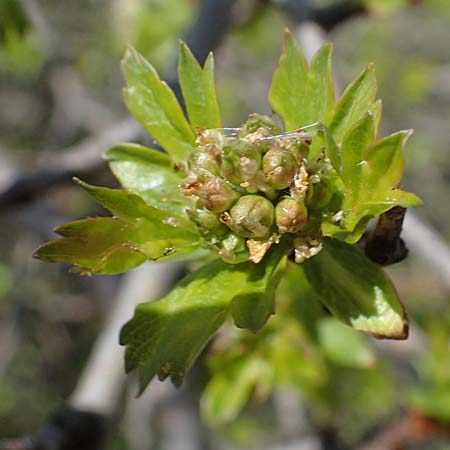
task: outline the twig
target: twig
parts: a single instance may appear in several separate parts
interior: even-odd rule
[[[384,266],[396,263],[405,259],[408,254],[408,250],[400,236],[404,219],[406,213],[406,209],[401,207],[395,207],[380,216],[374,229],[369,235],[366,241],[365,250],[366,255],[372,260],[377,263]]]

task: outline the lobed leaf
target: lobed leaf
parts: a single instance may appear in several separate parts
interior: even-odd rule
[[[54,230],[63,238],[45,244],[38,249],[34,256],[52,262],[60,261],[73,263],[84,273],[118,273],[129,270],[148,259],[159,260],[186,258],[190,253],[195,259],[200,245],[200,238],[187,216],[162,210],[148,204],[140,197],[125,190],[96,187],[77,180],[80,185],[97,201],[118,217],[91,219],[70,223]]]
[[[313,258],[306,261],[303,265],[307,278],[313,287],[321,297],[323,304],[339,319],[358,330],[367,332],[380,338],[405,339],[408,333],[408,321],[404,309],[390,280],[380,267],[368,259],[362,252],[350,245],[335,239],[324,239],[324,249]]]
[[[341,161],[342,159],[341,177],[346,187],[347,201],[353,204],[358,201],[358,198],[365,195],[362,186],[364,178],[363,165],[367,163],[364,159],[364,150],[375,140],[375,127],[373,115],[369,112],[364,115],[362,119],[354,125],[350,129],[344,136],[342,144]]]
[[[169,237],[179,237],[181,229],[186,237],[196,233],[194,226],[188,219],[186,214],[179,214],[162,210],[148,204],[139,196],[122,189],[113,189],[93,186],[78,180],[76,180],[96,201],[105,207],[113,214],[128,222],[145,221],[147,224],[146,229],[154,228],[152,235],[153,239],[163,239]]]
[[[182,177],[173,170],[173,163],[168,155],[159,151],[136,144],[119,144],[110,149],[106,154],[111,170],[117,178],[122,186],[129,191],[140,196],[148,204],[165,211],[183,213],[186,207],[186,200],[184,196],[180,191],[178,187]]]
[[[274,299],[275,291],[280,281],[287,262],[286,256],[282,256],[286,250],[283,245],[277,245],[263,260],[264,264],[260,263],[255,265],[249,278],[250,283],[246,291],[240,294],[236,295],[231,304],[231,312],[236,326],[240,328],[244,328],[256,331],[262,327],[266,322],[271,314],[274,314]]]
[[[290,32],[286,30],[284,48],[274,75],[269,95],[269,100],[273,109],[283,120],[286,132],[317,122],[328,123],[334,104],[334,89],[331,74],[331,45],[327,45],[321,48],[313,58],[310,70],[305,57],[297,45],[294,38]]]
[[[214,60],[211,52],[206,60],[203,70],[200,66],[198,62],[190,50],[184,42],[180,43],[179,65],[178,70],[180,83],[190,122],[193,128],[221,128],[221,123],[220,114],[216,94],[214,79]]]
[[[147,256],[142,253],[128,237],[133,234],[132,226],[119,219],[106,217],[95,219],[91,218],[69,223],[54,230],[64,238],[44,243],[36,251],[34,256],[47,262],[65,262],[74,264],[81,272],[92,273],[113,274],[128,271],[141,264],[147,260]]]
[[[338,144],[341,143],[345,135],[355,123],[359,121],[367,111],[374,111],[376,116],[379,118],[380,104],[375,102],[377,91],[377,84],[373,65],[370,65],[359,75],[360,76],[349,85],[337,103],[333,117],[329,125],[329,129],[335,140]]]
[[[170,293],[158,301],[139,305],[132,320],[123,327],[120,340],[122,345],[126,345],[126,367],[127,373],[135,368],[138,372],[142,391],[156,374],[162,379],[170,376],[174,384],[180,384],[184,376],[207,343],[227,317],[232,303],[239,298],[244,304],[247,298],[252,299],[254,308],[258,309],[258,301],[266,302],[269,295],[273,295],[274,288],[272,278],[277,276],[277,268],[282,255],[263,260],[260,264],[246,263],[235,265],[226,264],[219,259],[207,264],[181,281]],[[242,326],[247,324],[247,318],[243,314]],[[265,290],[260,278],[264,276]],[[260,301],[255,295],[261,291]],[[249,320],[249,325],[253,326],[253,322]]]
[[[398,185],[403,175],[404,165],[403,151],[407,138],[411,135],[411,130],[397,132],[384,138],[364,149],[365,154],[363,159],[368,163],[363,165],[364,177],[364,189],[368,190],[375,198],[384,196],[385,192],[394,188]]]
[[[186,159],[195,142],[195,136],[192,129],[187,121],[179,104],[173,92],[165,82],[161,81],[156,71],[148,61],[131,47],[126,53],[122,63],[123,72],[127,82],[127,87],[124,91],[124,97],[128,108],[135,117],[172,157],[176,161],[181,161]]]

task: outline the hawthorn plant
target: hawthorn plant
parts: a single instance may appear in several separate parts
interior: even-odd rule
[[[376,137],[382,111],[373,66],[369,65],[336,101],[331,71],[331,45],[325,45],[315,55],[310,66],[290,33],[286,31],[284,48],[270,88],[269,101],[276,117],[254,114],[239,128],[223,128],[214,83],[213,56],[209,56],[202,69],[185,44],[180,46],[179,77],[187,113],[186,117],[174,94],[149,63],[135,50],[129,49],[123,60],[123,70],[127,85],[123,95],[129,109],[166,152],[133,144],[119,144],[108,151],[106,156],[123,189],[96,187],[77,181],[95,200],[111,211],[112,217],[88,218],[60,226],[55,231],[62,237],[43,245],[35,252],[38,258],[53,262],[70,262],[82,274],[116,274],[130,270],[146,261],[204,260],[204,264],[180,281],[169,294],[157,301],[138,305],[134,316],[121,330],[120,341],[126,348],[126,372],[137,370],[143,390],[155,375],[162,379],[169,377],[178,385],[212,337],[230,316],[238,328],[259,331],[275,311],[274,295],[281,278],[294,273],[314,291],[326,309],[347,325],[381,338],[403,339],[407,337],[408,325],[406,313],[388,276],[353,244],[360,240],[369,221],[396,206],[413,207],[422,203],[415,195],[398,188],[404,167],[403,149],[410,131],[401,131],[380,139]]]

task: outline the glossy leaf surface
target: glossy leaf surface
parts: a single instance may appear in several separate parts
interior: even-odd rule
[[[175,384],[179,384],[201,351],[226,318],[234,301],[238,299],[245,307],[248,298],[255,302],[253,307],[258,308],[256,294],[261,293],[260,300],[265,302],[268,295],[273,294],[273,289],[266,289],[273,284],[274,267],[278,266],[281,256],[279,256],[258,264],[246,263],[231,265],[216,260],[204,266],[181,281],[167,296],[156,302],[139,305],[132,320],[125,325],[121,334],[121,343],[126,346],[126,370],[130,371],[134,369],[138,370],[142,390],[156,374],[161,378],[169,376]],[[239,307],[235,304],[234,308],[243,316],[242,325],[247,325],[247,317],[239,311]],[[251,320],[248,325],[254,326]]]
[[[219,108],[217,101],[214,79],[214,61],[212,53],[210,53],[202,69],[198,62],[185,43],[183,41],[180,45],[179,68],[179,79],[190,122],[193,128],[221,128],[221,122]]]
[[[178,212],[180,214],[184,213],[186,207],[185,198],[181,193],[178,187],[182,177],[173,170],[173,163],[168,155],[159,151],[136,144],[119,144],[109,150],[106,154],[111,169],[124,188],[133,193],[138,195],[143,198],[145,202],[162,210]]]
[[[125,101],[129,110],[142,124],[146,129],[177,162],[186,159],[195,142],[195,136],[173,92],[164,81],[161,81],[156,71],[151,64],[147,61],[135,49],[129,48],[122,62],[123,72],[127,82],[127,87],[124,91]]]
[[[327,45],[321,48],[314,57],[309,68],[305,57],[297,45],[291,33],[286,31],[283,52],[274,75],[269,95],[270,104],[274,110],[283,120],[286,132],[317,122],[327,123],[334,104],[334,91],[331,74],[331,46]]]
[[[320,296],[324,305],[337,317],[347,324],[358,330],[369,333],[381,338],[404,339],[408,336],[408,323],[405,311],[391,282],[381,268],[367,258],[362,252],[350,245],[334,239],[325,239],[323,250],[317,255],[304,263],[304,269],[310,283]]]

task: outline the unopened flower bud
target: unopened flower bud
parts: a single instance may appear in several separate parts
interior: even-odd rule
[[[236,264],[249,260],[249,252],[247,248],[245,239],[242,238],[233,233],[229,233],[222,241],[220,244],[219,254],[224,262],[232,264]]]
[[[334,191],[331,186],[329,181],[324,178],[319,183],[315,183],[310,185],[308,194],[306,200],[308,206],[312,209],[319,209],[325,207],[330,201],[333,195]]]
[[[230,213],[231,219],[227,225],[231,227],[234,232],[240,236],[252,238],[262,238],[268,236],[274,220],[274,208],[272,204],[267,198],[257,195],[247,195],[239,198],[236,204],[231,208]]]
[[[187,213],[192,221],[196,224],[198,230],[202,237],[209,240],[213,240],[222,236],[229,230],[219,219],[218,215],[204,208],[192,208],[187,210]]]
[[[290,186],[293,179],[298,168],[298,164],[294,155],[288,150],[276,147],[270,150],[264,155],[263,162],[263,170],[270,184],[277,189],[284,189]]]
[[[210,144],[205,146],[196,148],[190,153],[189,158],[189,162],[191,167],[195,170],[200,168],[214,175],[218,175],[219,171],[220,155],[221,153],[219,148],[212,144]]]
[[[288,197],[281,200],[275,207],[276,224],[280,233],[296,233],[306,224],[308,217],[307,209],[302,199],[296,200],[290,197]]]
[[[259,170],[261,165],[261,156],[258,150],[249,145],[242,142],[238,143],[237,142],[232,146],[223,147],[220,171],[221,176],[232,183],[246,187],[250,185],[253,178],[255,177]]]
[[[276,135],[281,133],[281,130],[277,122],[270,117],[266,115],[256,114],[258,113],[252,113],[246,123],[244,124],[244,128],[247,133],[255,133],[258,129],[263,128],[267,129],[270,133],[270,135]]]
[[[201,145],[213,144],[222,147],[224,138],[221,129],[213,129],[197,128],[197,137],[196,142]]]
[[[218,177],[210,177],[205,180],[203,184],[200,196],[204,201],[205,207],[209,210],[215,212],[223,212],[229,209],[239,196],[239,193],[234,190],[226,181]]]

